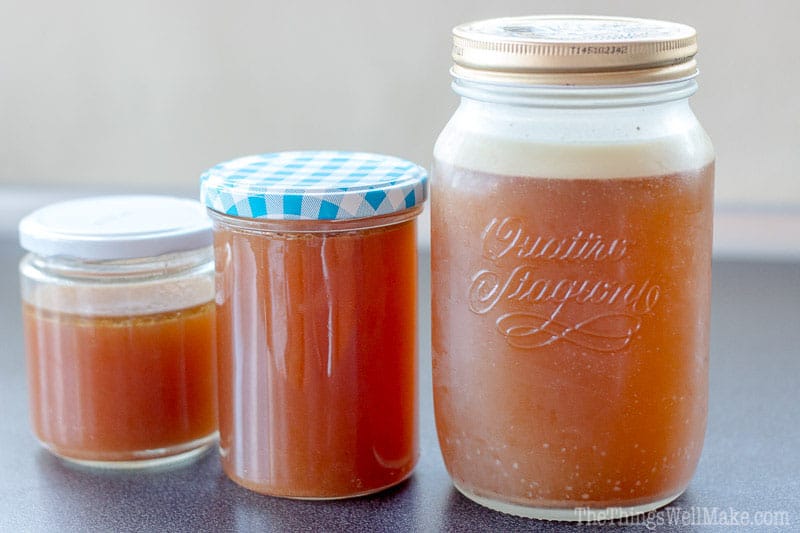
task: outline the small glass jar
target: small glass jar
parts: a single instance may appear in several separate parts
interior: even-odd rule
[[[418,458],[417,387],[417,280],[416,219],[425,201],[427,174],[418,166],[392,157],[350,152],[290,152],[241,158],[214,167],[202,176],[202,194],[213,221],[217,277],[217,309],[220,397],[220,453],[224,470],[235,483],[267,495],[307,499],[331,499],[365,495],[393,486],[410,476]]]
[[[29,251],[20,266],[31,419],[35,435],[45,448],[64,459],[87,466],[118,468],[159,466],[188,459],[207,449],[216,437],[216,371],[214,321],[214,276],[211,226],[203,207],[196,201],[156,196],[109,196],[68,201],[41,208],[20,221],[21,246]]]
[[[698,463],[706,425],[714,149],[687,102],[696,89],[695,30],[680,24],[625,18],[551,16],[497,19],[462,25],[454,29],[454,87],[462,102],[436,143],[432,188],[432,340],[434,401],[437,428],[445,464],[458,490],[489,508],[529,517],[564,520],[588,520],[639,514],[666,504],[683,493]]]

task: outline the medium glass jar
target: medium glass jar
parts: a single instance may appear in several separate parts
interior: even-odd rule
[[[494,509],[523,516],[563,520],[589,520],[638,514],[666,504],[683,493],[699,461],[706,421],[714,148],[689,107],[688,97],[696,91],[695,30],[684,25],[648,20],[596,17],[527,17],[479,21],[454,29],[454,87],[462,102],[436,143],[432,188],[432,340],[434,400],[438,435],[446,466],[457,488],[469,498]]]
[[[75,200],[54,204],[33,212],[20,223],[21,246],[29,251],[20,265],[31,418],[35,436],[48,450],[65,459],[88,466],[123,468],[154,466],[185,460],[206,450],[217,434],[214,324],[214,273],[210,223],[201,205],[194,201],[158,196],[113,196]]]
[[[342,152],[292,152],[240,158],[214,167],[202,176],[202,193],[212,218],[215,238],[220,410],[220,452],[224,471],[235,482],[254,491],[275,496],[310,499],[346,498],[375,492],[401,482],[410,475],[418,459],[417,385],[417,281],[416,220],[426,196],[427,174],[416,165],[388,156]]]

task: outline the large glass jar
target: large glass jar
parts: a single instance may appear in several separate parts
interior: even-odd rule
[[[416,221],[426,197],[427,173],[418,166],[393,157],[351,152],[289,152],[240,158],[214,167],[202,176],[202,193],[213,221],[216,261],[220,420],[220,453],[224,471],[235,482],[259,493],[292,498],[319,499],[345,498],[372,493],[399,483],[411,475],[418,458],[417,385],[417,280]]]
[[[47,449],[61,457],[90,467],[127,468],[161,465],[191,458],[208,448],[216,436],[216,368],[214,330],[214,272],[210,221],[197,201],[157,196],[111,196],[73,200],[47,206],[27,216],[20,224],[20,242],[28,252],[20,266],[31,419],[35,435]]]
[[[431,189],[432,211],[433,382],[437,430],[444,460],[456,487],[466,496],[488,507],[523,516],[567,520],[620,517],[663,506],[683,493],[699,460],[706,423],[714,149],[687,102],[696,89],[695,30],[684,25],[648,20],[594,17],[526,17],[480,21],[454,29],[454,87],[462,102],[437,141]]]

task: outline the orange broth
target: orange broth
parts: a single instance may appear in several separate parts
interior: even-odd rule
[[[339,498],[369,493],[396,484],[409,476],[417,460],[416,261],[415,219],[384,227],[327,233],[283,233],[239,231],[219,223],[214,227],[217,268],[217,301],[221,454],[224,471],[238,483],[250,489],[272,495],[301,498]]]
[[[57,454],[72,459],[91,461],[131,461],[156,458],[194,448],[200,439],[210,438],[216,430],[216,401],[214,323],[214,303],[210,302],[196,307],[154,314],[129,316],[86,316],[47,310],[25,303],[23,309],[33,428],[40,441]]]
[[[713,166],[693,172],[651,177],[615,179],[545,179],[489,175],[438,164],[432,184],[433,377],[437,429],[446,466],[459,489],[477,496],[532,507],[555,508],[633,506],[673,497],[684,490],[698,463],[706,425],[713,174]]]

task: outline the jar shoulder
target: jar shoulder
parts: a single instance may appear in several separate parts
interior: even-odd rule
[[[125,316],[154,314],[191,308],[214,300],[215,270],[213,260],[208,260],[178,271],[165,270],[137,276],[114,275],[106,272],[73,270],[69,273],[53,266],[54,260],[45,260],[33,254],[27,254],[21,261],[19,267],[21,295],[23,302],[36,308],[54,312],[93,316]]]

